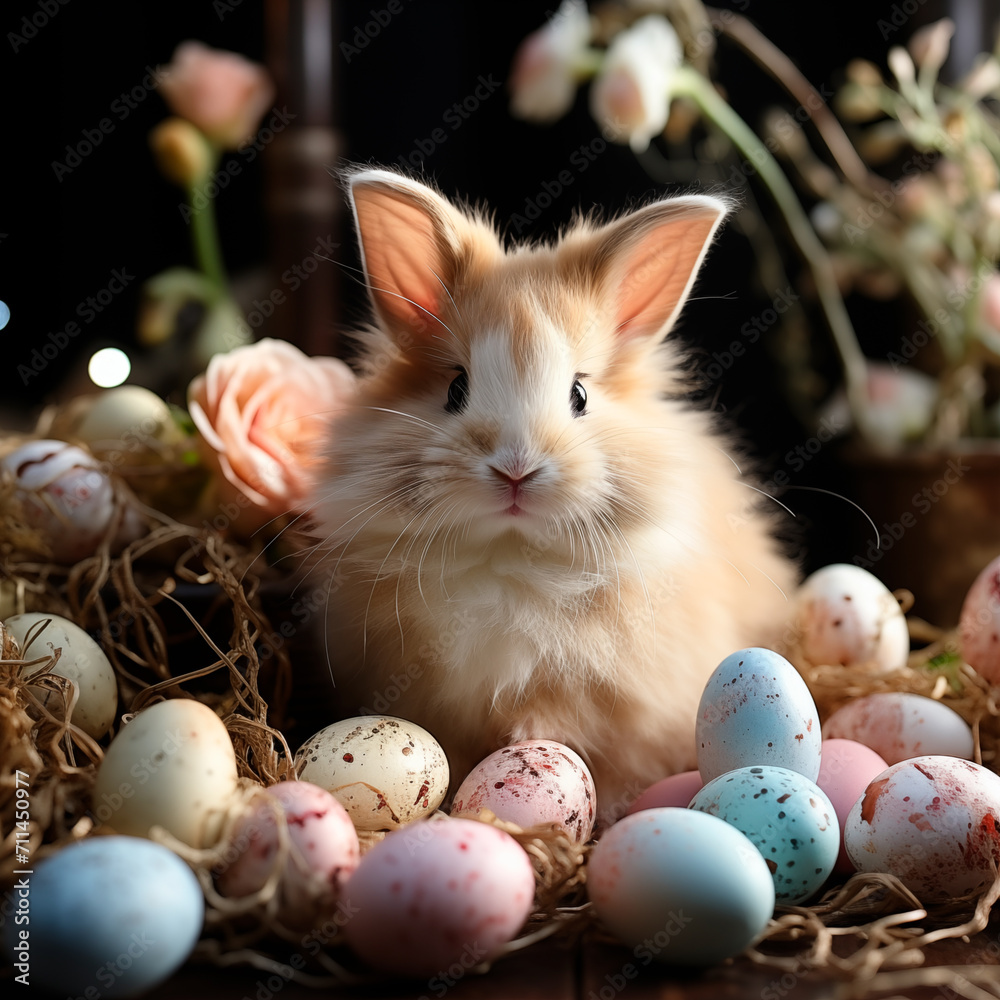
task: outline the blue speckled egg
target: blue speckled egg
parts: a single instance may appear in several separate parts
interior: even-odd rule
[[[135,997],[167,979],[188,957],[200,935],[204,917],[204,897],[199,882],[187,864],[166,847],[143,838],[116,835],[95,837],[68,846],[39,862],[25,879],[27,925],[8,920],[3,930],[7,955],[27,966],[28,985],[63,996]]]
[[[804,901],[813,895],[829,877],[837,860],[841,838],[838,817],[827,795],[813,782],[798,772],[775,766],[762,765],[736,769],[711,780],[691,799],[690,808],[720,818],[742,832],[760,852],[772,876],[777,902],[793,904]]]
[[[698,769],[706,782],[731,770],[752,765],[772,765],[797,771],[815,782],[820,770],[822,735],[817,708],[807,685],[795,667],[780,654],[766,648],[753,647],[737,651],[724,659],[709,678],[701,697],[696,724],[696,742]]]
[[[762,857],[749,840],[734,827],[710,815],[679,807],[657,807],[630,814],[609,828],[598,841],[588,861],[587,891],[599,919],[614,936],[633,949],[634,964],[642,966],[657,961],[673,964],[713,965],[741,952],[764,930],[774,910],[774,885]]]

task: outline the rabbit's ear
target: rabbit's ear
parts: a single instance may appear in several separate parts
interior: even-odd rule
[[[596,233],[595,263],[599,277],[614,300],[615,333],[624,339],[650,338],[656,343],[669,332],[688,297],[711,241],[728,208],[726,203],[714,197],[694,195],[674,198],[652,204],[605,226]]]
[[[454,285],[461,245],[460,230],[466,221],[446,200],[426,186],[392,171],[373,169],[360,171],[349,176],[349,189],[369,292],[376,310],[385,328],[403,349],[447,335],[442,315],[442,307]]]

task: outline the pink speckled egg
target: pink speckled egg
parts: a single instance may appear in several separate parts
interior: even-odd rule
[[[473,820],[440,816],[418,821],[391,833],[367,852],[344,890],[343,908],[351,915],[344,928],[348,944],[361,959],[380,972],[426,978],[445,972],[457,963],[467,970],[493,957],[520,930],[532,910],[535,886],[534,870],[528,855],[512,837],[495,827]]]
[[[554,741],[534,740],[513,744],[486,757],[465,779],[456,791],[451,810],[451,815],[476,817],[482,809],[489,809],[500,819],[526,828],[554,824],[561,826],[578,844],[589,840],[595,823],[596,793],[593,779],[584,761],[570,748]]]
[[[21,508],[22,515],[29,525],[38,530],[49,548],[53,561],[70,565],[91,556],[106,535],[115,527],[116,508],[115,487],[95,457],[83,449],[59,440],[36,439],[29,441],[0,460],[0,476],[9,475],[15,487],[13,498]],[[118,547],[141,536],[143,527],[137,508],[128,503],[121,508],[121,519],[111,543]]]
[[[881,692],[851,700],[831,714],[821,729],[825,739],[850,739],[870,747],[890,765],[911,757],[930,755],[946,755],[970,759],[975,751],[971,728],[959,714],[942,702],[911,692]]]
[[[859,871],[894,874],[923,901],[930,903],[972,891],[994,879],[994,867],[1000,860],[1000,776],[975,763],[948,756],[923,756],[894,764],[873,780],[848,814],[843,838],[849,857]]]
[[[961,611],[959,626],[960,644],[963,657],[979,674],[992,684],[1000,684],[1000,557],[997,557],[981,571],[966,594]]]
[[[278,812],[283,812],[291,847],[278,883],[278,917],[289,926],[303,929],[312,925],[318,916],[335,906],[343,883],[358,866],[360,854],[357,832],[344,807],[326,790],[305,781],[288,781],[263,789],[235,829],[222,862],[215,870],[217,889],[225,896],[240,897],[256,893],[262,888],[275,867],[279,846]]]
[[[837,813],[841,834],[841,845],[833,871],[837,873],[847,873],[855,871],[843,843],[843,832],[847,817],[852,807],[874,778],[887,768],[888,764],[880,755],[870,748],[853,740],[834,738],[822,741],[820,771],[816,783],[829,799]]]
[[[668,776],[655,783],[641,793],[628,807],[626,815],[652,808],[671,807],[687,808],[694,796],[703,787],[704,783],[699,770],[692,770]]]

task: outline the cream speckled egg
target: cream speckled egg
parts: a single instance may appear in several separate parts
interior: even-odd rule
[[[847,855],[860,872],[886,872],[896,876],[922,900],[930,902],[965,894],[993,880],[996,863],[1000,863],[1000,776],[980,765],[953,757],[931,755],[914,758],[894,764],[873,780],[849,812],[843,833]]]
[[[5,628],[18,645],[22,658],[28,660],[51,655],[57,649],[61,652],[51,672],[73,682],[78,692],[78,699],[71,716],[71,722],[97,740],[107,733],[115,718],[118,700],[116,676],[109,660],[97,642],[84,630],[68,619],[50,613],[31,612],[12,616],[4,621]],[[25,668],[25,678],[47,668],[46,662]],[[52,698],[60,698],[57,693],[37,689],[37,693],[47,705]]]
[[[138,385],[120,385],[106,390],[96,396],[74,429],[74,435],[95,449],[105,452],[110,450],[134,452],[155,447],[158,443],[181,440],[183,436],[174,421],[169,408],[163,400],[150,390]]]
[[[340,721],[324,728],[306,741],[295,755],[297,777],[326,789],[346,808],[358,830],[371,831],[396,829],[435,811],[446,796],[449,780],[449,768],[446,755],[437,740],[424,729],[403,719],[375,716],[363,716]]]
[[[813,664],[834,664],[845,665],[868,664],[877,670],[889,670],[905,664],[910,650],[907,622],[897,600],[879,579],[861,567],[850,564],[831,564],[816,571],[803,582],[796,597],[796,627],[800,637],[802,653]]]
[[[909,692],[879,692],[850,701],[829,716],[823,726],[823,737],[854,740],[872,749],[890,765],[911,757],[930,755],[945,755],[971,759],[974,753],[974,742],[971,728],[957,712],[937,700]]]
[[[500,819],[527,828],[554,824],[560,827],[576,842],[585,843],[590,837],[595,823],[596,793],[593,779],[584,761],[570,748],[554,741],[534,740],[517,743],[494,752],[477,765],[455,792],[450,815],[477,817],[481,809],[489,809]]]
[[[189,698],[174,698],[144,708],[114,737],[98,769],[91,810],[96,819],[120,833],[148,837],[153,826],[161,826],[178,839],[194,847],[206,847],[217,842],[227,812],[233,806],[238,784],[236,757],[232,741],[219,716],[206,705]]]
[[[56,562],[69,564],[77,562],[92,554],[111,528],[116,509],[113,485],[93,455],[61,440],[32,440],[1,459],[0,468],[12,477],[16,485],[15,496],[29,525],[41,534]],[[142,524],[136,509],[126,504],[114,540],[116,546],[141,536]]]

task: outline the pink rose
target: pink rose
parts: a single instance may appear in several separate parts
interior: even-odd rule
[[[265,339],[212,357],[205,372],[192,380],[188,390],[188,410],[201,436],[208,463],[217,469],[218,499],[229,517],[233,503],[237,505],[236,529],[247,535],[280,514],[300,511],[311,486],[311,474],[321,456],[330,421],[354,393],[356,379],[348,366],[338,359],[308,356],[286,341]]]
[[[273,102],[275,90],[272,80],[264,68],[235,53],[212,49],[196,41],[187,41],[178,46],[170,63],[165,69],[157,87],[175,114],[191,122],[221,147],[233,149],[253,134],[261,118]]]

